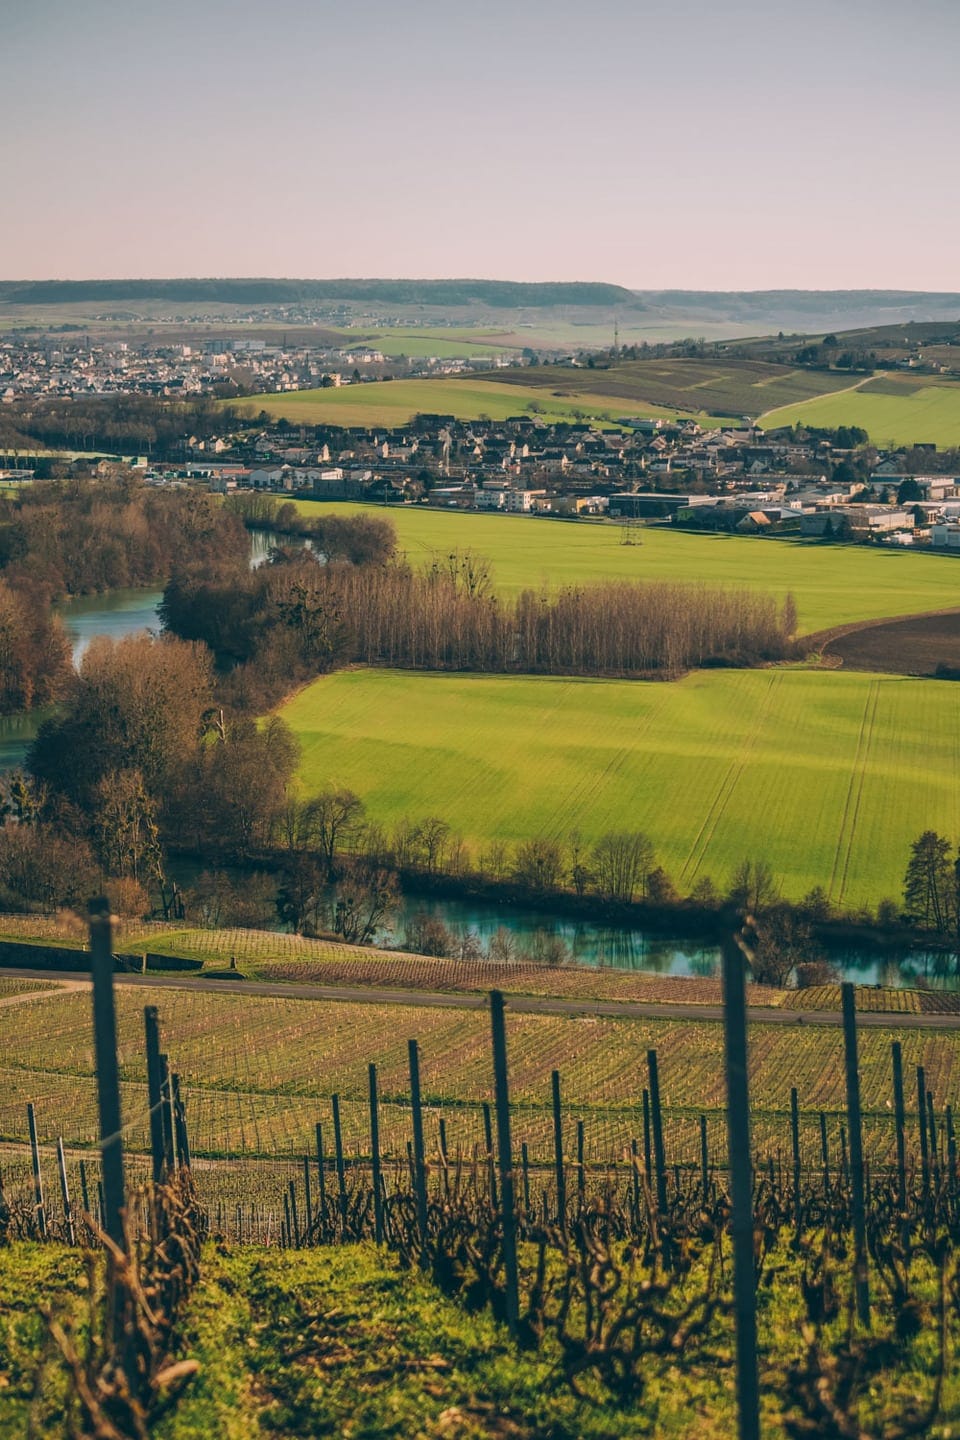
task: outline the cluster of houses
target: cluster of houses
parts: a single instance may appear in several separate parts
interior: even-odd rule
[[[427,355],[390,360],[379,349],[364,343],[335,345],[271,344],[258,337],[215,338],[186,343],[49,334],[41,337],[12,335],[0,344],[0,402],[9,404],[27,398],[89,397],[99,395],[141,394],[170,398],[208,394],[222,395],[232,390],[252,394],[346,385],[382,378],[387,371],[408,377],[450,375],[470,370],[495,368],[511,363],[509,357],[488,356],[467,361]]]
[[[393,429],[295,426],[287,422],[237,425],[229,417],[205,435],[186,437],[177,463],[151,465],[144,456],[134,461],[151,484],[204,483],[218,491],[252,490],[281,495],[571,518],[609,518],[627,525],[655,521],[686,527],[760,535],[792,532],[804,537],[931,546],[960,553],[960,477],[936,472],[935,446],[915,447],[910,455],[845,449],[820,435],[762,430],[754,425],[704,430],[698,423],[625,418],[614,428],[595,429],[589,422],[551,422],[529,413],[503,421],[462,421],[446,415],[420,415]],[[914,474],[918,455],[929,460],[930,474]]]
[[[503,421],[457,421],[448,416],[418,416],[405,427],[389,430],[291,430],[289,426],[193,442],[194,461],[183,473],[223,491],[246,488],[278,494],[298,493],[321,499],[417,504],[441,508],[564,517],[609,517],[624,522],[663,521],[686,527],[765,535],[790,530],[807,537],[874,540],[960,549],[960,476],[907,473],[905,455],[882,454],[867,468],[860,453],[841,448],[821,437],[797,438],[792,431],[766,432],[754,426],[704,431],[696,422],[625,419],[618,429],[595,430],[589,423],[550,423],[530,415]]]

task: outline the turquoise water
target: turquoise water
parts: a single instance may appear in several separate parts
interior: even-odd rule
[[[74,663],[78,661],[93,638],[104,634],[114,639],[141,631],[159,629],[158,607],[163,594],[159,589],[132,589],[114,591],[103,595],[83,597],[64,602],[56,607],[72,642]],[[22,765],[29,745],[47,712],[38,710],[21,715],[0,718],[0,774]]]

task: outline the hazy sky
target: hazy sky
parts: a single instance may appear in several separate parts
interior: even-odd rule
[[[652,288],[886,287],[960,290],[960,186],[958,182],[960,0],[419,0],[0,0],[2,76],[0,276],[4,278],[209,275],[477,277],[604,280]]]

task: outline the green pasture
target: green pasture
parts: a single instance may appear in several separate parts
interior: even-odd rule
[[[637,829],[648,832],[666,869],[684,891],[706,874],[722,886],[743,858],[760,858],[771,864],[792,899],[821,884],[836,902],[850,908],[899,894],[910,841],[927,827],[960,838],[960,789],[954,782],[960,753],[960,692],[952,683],[838,672],[774,669],[761,671],[697,672],[676,683],[446,675],[371,670],[339,673],[305,688],[280,711],[302,742],[301,781],[307,793],[334,783],[360,793],[374,819],[388,825],[406,817],[441,816],[476,847],[544,835],[560,840],[578,830],[587,842],[610,830]]]
[[[497,421],[516,416],[533,415],[546,421],[570,421],[581,417],[609,425],[622,416],[674,419],[678,411],[638,400],[576,391],[565,380],[563,396],[558,398],[544,388],[476,379],[443,379],[379,381],[342,387],[251,396],[242,403],[254,414],[264,410],[274,418],[285,418],[294,423],[396,427],[404,425],[417,413],[444,414],[463,420],[487,418]],[[695,416],[705,427],[723,424],[720,417]]]
[[[602,580],[676,580],[758,588],[782,597],[792,592],[798,607],[801,634],[844,623],[960,606],[960,566],[954,557],[859,546],[835,546],[814,542],[689,533],[667,527],[648,527],[629,534],[641,543],[625,545],[619,525],[400,506],[387,508],[299,500],[295,503],[304,515],[360,513],[386,516],[396,528],[399,546],[414,563],[425,562],[436,552],[465,547],[490,559],[498,587],[509,594],[525,588],[556,587]]]
[[[804,424],[815,427],[832,428],[842,425],[856,425],[866,430],[876,445],[908,445],[916,443],[933,443],[942,448],[960,446],[960,384],[934,383],[917,388],[912,385],[903,385],[903,394],[879,393],[866,385],[771,410],[761,418],[760,424],[767,429],[785,425]]]
[[[455,327],[389,326],[369,329],[349,329],[339,332],[344,347],[369,345],[391,358],[401,357],[455,359],[477,357],[495,357],[519,350],[530,342],[512,334],[487,328]]]

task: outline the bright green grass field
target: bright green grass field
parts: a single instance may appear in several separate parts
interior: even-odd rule
[[[391,358],[407,357],[468,358],[480,356],[494,357],[518,351],[526,341],[519,341],[515,335],[484,328],[410,327],[393,326],[373,329],[348,329],[340,332],[344,346],[369,345]]]
[[[769,411],[762,417],[760,424],[766,429],[800,423],[818,427],[832,428],[842,425],[855,425],[864,428],[876,445],[931,442],[941,447],[960,446],[960,385],[933,384],[902,396],[872,393],[856,388]]]
[[[792,591],[798,607],[801,634],[849,622],[960,606],[960,566],[954,558],[896,550],[689,533],[656,527],[639,531],[640,545],[622,545],[620,526],[407,507],[378,507],[297,500],[298,508],[306,515],[335,512],[385,515],[396,528],[399,546],[414,563],[438,551],[465,547],[491,559],[498,588],[512,594],[523,588],[554,587],[599,580],[677,580],[752,587],[782,596]]]
[[[672,419],[679,412],[636,400],[590,394],[568,394],[561,400],[540,387],[454,379],[431,380],[400,380],[250,397],[243,404],[255,414],[263,410],[274,417],[307,424],[403,426],[417,413],[446,414],[463,420],[485,418],[496,421],[533,412],[546,421],[572,420],[581,415],[608,424],[625,415]],[[699,414],[695,417],[706,429],[724,424],[724,419]]]
[[[648,832],[667,871],[685,891],[703,874],[722,884],[744,857],[768,860],[793,899],[820,883],[845,907],[899,895],[910,841],[926,827],[960,836],[960,691],[952,683],[860,674],[772,669],[763,671],[697,672],[675,684],[530,677],[472,677],[369,670],[337,673],[304,689],[280,711],[303,743],[301,779],[308,793],[333,782],[356,790],[378,822],[439,815],[476,845],[542,835],[560,838],[577,829],[589,841],[610,830],[637,829]]]

